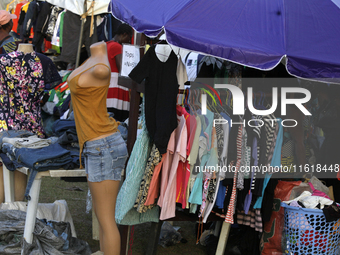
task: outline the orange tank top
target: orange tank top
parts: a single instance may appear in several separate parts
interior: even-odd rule
[[[71,97],[77,133],[80,149],[80,167],[82,169],[81,156],[85,142],[100,136],[116,132],[120,123],[108,115],[106,104],[107,93],[110,82],[104,86],[98,86],[82,87],[78,85],[78,80],[80,75],[97,65],[103,65],[108,66],[102,63],[98,63],[80,73],[72,78],[68,83],[71,93]]]

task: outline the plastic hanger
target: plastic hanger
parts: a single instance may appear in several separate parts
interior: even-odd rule
[[[221,105],[222,105],[222,101],[219,95],[215,89],[209,85],[204,83],[202,83],[198,82],[201,84],[211,90],[217,97]]]
[[[207,102],[207,104],[212,112],[219,113],[218,109],[217,111],[217,106],[218,106],[222,107],[218,104],[217,104],[215,99],[213,95],[207,90],[203,88],[201,89],[206,92],[206,93],[210,95],[210,96],[213,100],[211,103],[208,99]]]
[[[207,93],[212,99],[215,105],[217,104],[215,99],[213,95],[207,90],[203,88],[200,88]]]

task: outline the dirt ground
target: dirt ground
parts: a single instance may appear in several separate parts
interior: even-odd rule
[[[92,237],[92,211],[86,214],[86,199],[88,190],[88,186],[86,182],[68,182],[61,180],[58,178],[44,177],[42,181],[39,203],[52,203],[56,200],[66,200],[72,217],[73,219],[78,238],[88,242],[93,253],[99,250],[99,241],[93,240]],[[202,255],[206,254],[206,248],[200,244],[196,245],[196,241],[195,230],[196,226],[195,222],[189,222],[174,222],[173,225],[180,227],[179,231],[183,238],[188,241],[185,243],[179,243],[173,246],[164,248],[158,244],[157,254],[161,255],[188,254]],[[129,254],[138,255],[144,255],[147,247],[150,228],[149,222],[144,224],[137,225],[130,229],[133,234],[133,239],[130,241]]]

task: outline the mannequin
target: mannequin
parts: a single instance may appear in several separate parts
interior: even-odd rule
[[[33,46],[32,44],[26,43],[20,43],[18,46],[17,52],[18,51],[25,53],[25,54],[30,53],[34,51]]]
[[[85,61],[82,65],[73,71],[68,78],[68,82],[72,80],[76,76],[83,73],[78,80],[78,85],[82,87],[86,87],[95,85],[96,86],[104,86],[110,79],[110,74],[109,63],[107,55],[106,44],[100,42],[98,43],[92,44],[90,48],[91,52],[91,57]],[[94,68],[87,71],[86,70],[90,68],[92,67]],[[99,65],[93,66],[98,63],[102,63]]]
[[[41,138],[45,138],[45,132],[42,123],[40,100],[45,90],[48,90],[61,83],[61,78],[56,68],[51,59],[42,54],[35,53],[32,44],[20,44],[20,51],[1,55],[0,68],[2,71],[12,67],[17,63],[22,63],[17,67],[15,72],[7,72],[7,76],[2,76],[3,82],[0,83],[2,94],[6,94],[11,95],[15,103],[11,104],[9,100],[0,100],[0,119],[5,125],[0,126],[0,131],[13,130],[25,130],[33,133],[37,135]],[[21,173],[18,171],[14,171],[15,187],[15,201],[22,201],[24,197],[27,180],[27,175]],[[0,202],[2,202],[2,180],[0,177]],[[0,168],[0,175],[2,175],[2,168]],[[7,85],[12,83],[12,87]]]
[[[115,205],[120,183],[121,172],[125,165],[127,154],[126,144],[117,129],[118,123],[112,118],[108,117],[106,105],[106,96],[110,81],[111,72],[107,54],[106,42],[99,42],[91,45],[90,49],[91,53],[91,57],[78,68],[74,70],[68,78],[68,83],[70,87],[78,138],[81,150],[83,152],[87,177],[89,186],[92,196],[94,210],[99,222],[100,240],[100,247],[102,252],[106,255],[120,254],[120,235],[115,220]]]

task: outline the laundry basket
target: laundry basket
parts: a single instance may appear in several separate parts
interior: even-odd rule
[[[280,206],[284,207],[284,214],[285,224],[284,229],[286,240],[286,252],[291,255],[325,255],[323,254],[332,255],[340,255],[340,220],[330,222],[326,222],[326,220],[322,210],[318,209],[310,209],[290,206],[282,202]]]

